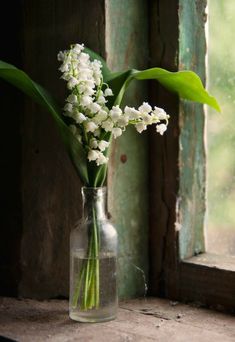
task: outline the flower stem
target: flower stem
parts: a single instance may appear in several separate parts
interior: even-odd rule
[[[95,210],[95,208],[93,208],[93,213],[94,231],[94,241],[95,261],[95,274],[96,278],[95,284],[96,296],[96,300],[95,305],[97,309],[99,306],[99,240],[98,233],[97,220]]]
[[[78,278],[77,284],[74,293],[72,303],[73,309],[80,305],[80,309],[85,311],[91,309],[95,308],[99,308],[100,302],[99,293],[100,289],[100,285],[99,278],[100,274],[99,267],[100,269],[99,256],[100,249],[99,238],[98,224],[97,220],[96,209],[94,206],[92,209],[92,216],[91,233],[88,237],[88,249],[87,258],[83,262]]]

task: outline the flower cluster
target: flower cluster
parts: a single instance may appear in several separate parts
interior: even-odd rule
[[[113,96],[112,90],[107,84],[103,82],[101,62],[97,60],[91,61],[90,57],[87,53],[83,52],[85,46],[78,44],[74,44],[69,51],[59,52],[58,59],[62,64],[59,69],[62,73],[62,77],[67,83],[70,94],[66,100],[66,104],[64,107],[64,114],[67,118],[71,129],[75,136],[83,145],[87,153],[87,157],[89,161],[95,161],[98,166],[108,162],[107,152],[111,135],[115,138],[121,136],[126,127],[130,124],[134,125],[139,133],[147,129],[147,125],[156,124],[156,129],[158,133],[163,134],[167,127],[169,117],[163,109],[156,107],[152,108],[149,104],[145,102],[137,109],[126,106],[123,111],[118,105],[114,105],[110,110],[107,106],[109,96]]]

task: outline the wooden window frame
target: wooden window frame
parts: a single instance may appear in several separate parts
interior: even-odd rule
[[[234,310],[235,306],[235,258],[206,253],[204,230],[204,218],[206,207],[206,169],[205,165],[206,157],[204,139],[204,110],[202,105],[182,101],[178,103],[177,99],[160,88],[156,97],[154,87],[151,97],[163,106],[168,102],[168,111],[172,114],[179,113],[173,117],[170,134],[166,135],[164,142],[150,133],[150,185],[150,293],[188,302],[195,301],[208,306],[223,307]],[[151,25],[150,34],[151,60],[153,64],[176,70],[189,69],[196,71],[205,83],[205,62],[206,46],[204,25],[206,21],[206,0],[151,1]]]

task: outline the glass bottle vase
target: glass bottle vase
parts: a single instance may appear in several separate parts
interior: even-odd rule
[[[71,319],[82,322],[102,322],[114,319],[116,316],[118,302],[117,291],[117,234],[115,229],[112,224],[108,221],[106,209],[106,187],[94,188],[82,187],[83,211],[83,216],[81,220],[71,233],[70,240],[70,293],[69,314]]]

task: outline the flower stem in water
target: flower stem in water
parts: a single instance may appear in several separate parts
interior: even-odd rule
[[[88,248],[88,253],[87,257],[84,261],[81,269],[79,275],[76,286],[74,291],[72,303],[73,308],[80,306],[80,309],[84,311],[95,308],[99,308],[100,299],[99,296],[100,287],[99,278],[100,274],[99,269],[100,266],[99,261],[99,235],[97,221],[96,211],[93,206],[92,212],[93,216],[93,220],[91,229],[91,233],[89,237]]]

